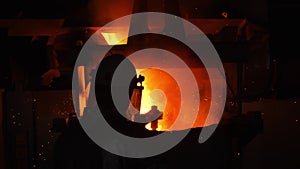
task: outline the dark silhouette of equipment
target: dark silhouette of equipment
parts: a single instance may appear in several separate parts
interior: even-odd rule
[[[245,146],[258,133],[262,131],[262,121],[260,112],[250,112],[244,116],[232,117],[221,122],[215,132],[205,144],[199,144],[197,141],[202,128],[192,128],[187,136],[177,145],[169,151],[151,158],[133,159],[118,156],[104,150],[93,142],[81,128],[76,117],[70,115],[69,120],[61,119],[54,119],[53,124],[59,124],[53,127],[53,131],[62,133],[56,142],[54,149],[54,155],[55,169],[62,169],[87,168],[94,169],[103,168],[118,169],[116,168],[131,169],[144,169],[151,168],[154,164],[159,167],[167,166],[169,168],[177,169],[192,166],[199,166],[208,169],[213,169],[224,168],[233,169],[240,168],[239,164],[241,160],[243,146]],[[101,112],[108,124],[117,131],[130,137],[141,138],[150,137],[162,133],[162,131],[157,131],[158,127],[158,120],[163,118],[163,114],[157,108],[154,104],[147,114],[140,114],[140,110],[143,87],[142,83],[146,77],[141,76],[137,76],[133,65],[128,60],[127,65],[132,68],[128,71],[132,78],[128,91],[128,98],[129,96],[128,106],[124,108],[123,113],[128,113],[129,101],[137,111],[130,114],[130,120],[121,115],[114,105],[111,93],[111,83],[114,72],[120,63],[127,58],[121,55],[112,55],[105,58],[100,64],[96,78],[95,92],[98,105]],[[152,131],[145,129],[145,124],[149,123],[150,118]],[[180,134],[184,131],[164,131],[170,134]],[[145,123],[140,123],[134,122],[139,118],[145,120]],[[84,111],[89,112],[93,109],[88,107]],[[68,121],[68,125],[63,123]],[[59,126],[63,128],[60,131]],[[218,153],[218,157],[214,156]],[[198,161],[201,160],[201,165]],[[236,154],[239,154],[237,158]]]
[[[163,116],[162,112],[160,112],[157,108],[157,106],[153,105],[155,106],[152,106],[150,111],[147,113],[146,112],[146,116],[158,117],[152,121],[151,122],[151,129],[153,130],[157,130],[158,126],[158,120],[163,118]]]

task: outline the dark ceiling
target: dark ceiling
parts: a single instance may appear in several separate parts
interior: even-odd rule
[[[113,0],[109,1],[97,0],[45,0],[41,1],[35,0],[14,0],[10,1],[5,1],[1,3],[0,12],[0,18],[64,18],[75,17],[79,18],[90,17],[97,19],[101,18],[102,21],[108,21],[117,17],[145,10],[152,11],[159,11],[179,14],[193,18],[215,18],[222,17],[221,12],[227,12],[231,15],[228,17],[232,17],[245,18],[243,17],[258,19],[256,20],[266,21],[268,4],[266,0],[246,0],[242,1],[232,0],[168,0],[147,0],[143,1],[137,0]]]
[[[3,0],[0,6],[0,42],[8,42],[4,39],[9,29],[13,24],[15,20],[23,20],[27,26],[33,23],[35,19],[41,19],[49,25],[47,28],[51,31],[62,25],[65,27],[82,26],[101,26],[119,17],[139,12],[153,11],[164,12],[178,15],[184,18],[194,19],[217,18],[224,18],[221,13],[226,12],[229,19],[246,19],[269,28],[270,34],[270,42],[271,56],[283,64],[278,69],[279,78],[286,89],[292,89],[290,84],[294,84],[295,88],[300,84],[299,80],[295,80],[288,79],[285,75],[286,72],[300,73],[296,68],[299,62],[298,43],[293,42],[298,41],[299,27],[297,23],[299,19],[300,0],[204,0],[113,0],[35,0]],[[9,38],[12,43],[9,47],[14,47],[20,39],[16,38]],[[36,33],[41,35],[46,34],[48,30],[44,27]],[[30,42],[33,38],[24,36],[21,40]],[[5,66],[1,66],[4,71],[0,72],[7,72]],[[18,29],[22,33],[23,27],[17,27]],[[7,61],[2,61],[1,65],[7,63]],[[0,50],[6,47],[1,45]],[[4,60],[8,58],[0,57]],[[288,85],[284,83],[290,81]],[[38,25],[33,26],[38,28]]]

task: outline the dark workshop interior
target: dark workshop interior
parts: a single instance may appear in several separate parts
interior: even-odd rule
[[[0,131],[0,169],[188,169],[300,169],[300,60],[298,42],[300,1],[294,0],[134,0],[3,0],[0,6]],[[172,148],[155,156],[139,158],[124,157],[110,152],[94,142],[82,127],[81,119],[95,117],[94,107],[99,108],[106,122],[116,131],[127,136],[141,139],[159,136],[163,133],[174,135],[188,131],[186,137]],[[158,12],[175,16],[191,23],[201,30],[215,48],[224,69],[224,77],[214,81],[216,87],[224,79],[226,94],[218,99],[225,101],[223,110],[220,104],[213,102],[212,86],[208,72],[221,72],[218,67],[205,67],[202,61],[189,46],[178,40],[158,32],[168,32],[181,34],[187,41],[201,48],[202,42],[200,37],[183,22],[175,31],[167,18],[150,18],[137,22],[133,17],[123,25],[105,25],[119,18],[145,12]],[[186,95],[175,77],[163,70],[170,70],[177,72],[178,78],[185,79],[187,69],[173,65],[167,58],[171,53],[181,59],[193,76],[197,87],[196,96],[190,95],[186,100],[181,96]],[[122,110],[118,109],[114,99],[113,90],[114,74],[119,71],[125,80],[117,84],[120,89],[124,89],[128,101]],[[94,40],[95,49],[109,49],[100,61],[98,50],[85,54],[82,49],[90,40]],[[213,134],[203,143],[197,142],[201,131],[215,127]],[[76,64],[77,57],[89,53],[90,60],[82,64]],[[136,28],[150,32],[127,37]],[[222,117],[210,116],[209,110],[217,111],[222,110]],[[194,112],[193,97],[198,100],[195,119],[190,112]],[[180,113],[182,105],[185,105],[182,118],[172,127]],[[144,67],[158,61],[168,66]],[[120,72],[118,68],[121,64],[127,68]],[[106,133],[98,133],[105,138]],[[160,144],[153,142],[153,147]],[[146,51],[154,48],[159,50]],[[147,120],[142,123],[137,120]],[[92,101],[91,96],[97,98]]]

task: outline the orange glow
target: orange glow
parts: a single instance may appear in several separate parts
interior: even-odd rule
[[[114,33],[107,33],[103,32],[101,33],[105,40],[108,45],[118,45],[127,44],[127,38],[124,39],[124,36],[122,32]]]
[[[138,74],[145,76],[145,80],[143,83],[144,88],[141,101],[141,114],[147,113],[151,108],[151,106],[156,105],[159,111],[163,112],[163,119],[158,120],[158,124],[159,128],[157,130],[163,131],[167,131],[176,120],[177,117],[180,110],[181,102],[182,102],[181,97],[180,89],[176,81],[172,76],[165,72],[158,69],[153,68],[149,69],[137,69]],[[195,121],[193,127],[203,127],[205,123],[207,115],[211,105],[211,89],[206,70],[202,68],[193,68],[192,71],[194,75],[197,82],[200,96],[199,111],[197,119],[191,119],[190,112],[183,112],[183,119],[179,119],[175,127],[173,125],[173,130],[182,130],[187,129],[187,124],[191,121]],[[218,123],[217,118],[212,118],[208,120],[207,126]],[[149,130],[151,130],[151,123],[148,123],[145,127]],[[218,106],[214,105],[213,110],[218,110]],[[190,107],[192,112],[193,107]]]
[[[84,109],[86,106],[86,102],[85,91],[84,93],[85,89],[85,83],[84,66],[79,66],[78,69],[78,73],[79,89],[80,93],[79,94],[79,107],[80,115],[82,118]]]
[[[85,79],[85,67],[83,66],[79,66],[78,69],[78,74],[79,90],[79,107],[80,117],[82,117],[84,113],[84,110],[87,105],[87,101],[89,96],[90,88],[90,84],[89,82],[86,88]]]
[[[158,121],[158,130],[167,130],[169,126],[173,123],[174,115],[176,119],[176,114],[177,114],[181,104],[180,99],[180,93],[179,88],[175,80],[170,75],[165,72],[158,69],[149,69],[141,70],[137,70],[138,74],[145,76],[145,80],[143,83],[144,88],[141,101],[141,114],[144,114],[150,111],[152,105],[157,106],[159,111],[163,112],[163,119]],[[146,126],[146,128],[152,130],[149,122]]]
[[[159,124],[158,122],[158,126],[156,130],[157,131],[163,131],[162,125],[160,121],[161,120],[158,120]],[[148,130],[152,130],[151,125],[151,123],[147,123],[149,124],[146,124],[145,128]]]

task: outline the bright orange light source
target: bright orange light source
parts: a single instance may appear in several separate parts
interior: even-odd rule
[[[124,37],[123,32],[115,33],[109,33],[101,32],[101,33],[105,40],[108,45],[120,45],[127,44],[127,38],[124,39]]]
[[[159,124],[158,122],[158,126],[156,130],[157,131],[163,131],[163,130],[160,120],[158,120]],[[152,130],[151,125],[151,123],[149,123],[144,127],[148,130]]]
[[[79,91],[79,107],[80,117],[84,116],[83,115],[84,108],[86,107],[87,96],[85,84],[85,70],[84,66],[79,66],[78,69],[78,75],[79,89],[80,93]]]
[[[155,130],[167,130],[174,121],[179,111],[181,102],[180,98],[181,98],[179,86],[177,85],[176,81],[172,76],[167,73],[163,71],[158,69],[153,68],[151,69],[137,69],[138,74],[145,76],[145,80],[143,83],[144,88],[141,101],[141,108],[140,110],[141,114],[145,114],[151,110],[151,106],[157,106],[159,111],[163,112],[163,119],[158,120],[158,128]],[[146,129],[152,130],[150,123],[146,125]]]
[[[174,78],[166,72],[156,68],[152,68],[148,69],[137,69],[137,73],[142,75],[145,77],[145,81],[143,83],[144,89],[142,94],[140,114],[144,114],[150,111],[151,106],[157,106],[158,110],[163,113],[162,119],[158,119],[158,128],[155,130],[162,131],[168,131],[171,126],[172,126],[172,130],[184,130],[188,128],[190,122],[194,121],[193,128],[199,127],[203,127],[205,125],[211,125],[217,122],[215,117],[208,119],[206,119],[208,113],[211,106],[211,92],[210,83],[206,73],[206,70],[202,68],[197,68],[191,69],[194,75],[197,82],[200,95],[199,109],[197,118],[194,120],[190,114],[193,111],[194,107],[188,105],[190,104],[184,100],[181,100],[181,93],[180,88],[178,84]],[[180,119],[177,119],[179,113],[181,109],[181,103],[184,102],[187,106]],[[147,130],[152,130],[150,122],[145,126]],[[218,111],[219,107],[216,103],[212,108],[213,110]],[[184,79],[185,74],[182,72],[182,76]],[[180,68],[176,71],[180,72]],[[173,125],[176,120],[176,125]],[[208,120],[206,124],[204,123]]]

